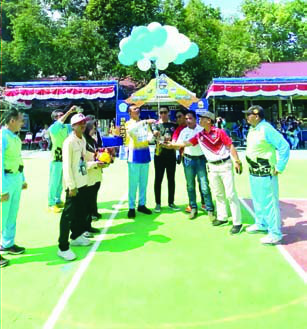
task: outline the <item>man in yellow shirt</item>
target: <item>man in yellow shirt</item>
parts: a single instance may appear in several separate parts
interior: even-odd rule
[[[156,121],[152,119],[140,120],[140,109],[134,105],[130,105],[129,110],[130,120],[126,122],[127,139],[126,143],[128,146],[128,165],[129,187],[129,205],[128,218],[135,218],[136,214],[135,209],[135,203],[137,188],[139,189],[138,213],[139,212],[149,215],[153,212],[146,207],[146,196],[150,158],[149,143],[149,138],[151,130],[149,125]]]

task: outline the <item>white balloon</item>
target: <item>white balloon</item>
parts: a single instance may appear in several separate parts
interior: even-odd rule
[[[165,43],[164,46],[171,48],[178,54],[180,52],[181,48],[180,35],[178,29],[172,26],[167,26],[163,27],[166,29],[168,35]]]
[[[167,32],[169,36],[170,35],[179,34],[179,32],[177,28],[173,26],[167,25],[165,25],[164,28]]]
[[[168,66],[169,63],[167,62],[162,61],[164,60],[158,59],[156,62],[156,67],[160,70],[165,70]]]
[[[150,69],[151,67],[151,63],[149,59],[145,58],[140,60],[137,63],[138,68],[142,71],[146,71]]]
[[[187,51],[189,48],[191,44],[191,42],[189,38],[183,34],[180,33],[179,35],[180,39],[180,45],[181,45],[179,53],[183,53]]]
[[[124,45],[125,44],[128,42],[129,38],[127,37],[125,38],[124,38],[120,41],[119,46],[119,47],[122,51],[122,48]]]
[[[161,27],[161,24],[157,22],[153,22],[151,23],[146,27],[150,30],[148,31],[153,31],[155,28],[160,27]]]

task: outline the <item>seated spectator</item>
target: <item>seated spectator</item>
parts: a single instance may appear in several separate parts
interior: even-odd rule
[[[41,132],[42,134],[42,138],[39,142],[39,146],[42,151],[49,149],[50,145],[50,135],[48,129],[48,125],[46,124],[45,123],[44,128]]]
[[[286,133],[290,144],[290,146],[292,150],[297,149],[297,148],[299,141],[298,134],[299,136],[299,130],[296,122],[292,122],[288,129]]]
[[[218,128],[226,130],[225,129],[226,125],[226,121],[225,119],[221,117],[217,117],[216,120],[216,124],[214,125]]]
[[[33,136],[32,132],[27,132],[25,138],[22,143],[23,144],[27,145],[28,146],[28,150],[30,150],[31,144],[32,144]]]

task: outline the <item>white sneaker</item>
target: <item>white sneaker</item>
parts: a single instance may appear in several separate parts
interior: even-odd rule
[[[60,248],[57,253],[57,255],[67,261],[71,261],[75,259],[76,259],[76,257],[75,253],[71,250],[69,249],[65,251],[61,251]]]
[[[154,211],[156,213],[160,213],[161,211],[161,205],[160,204],[156,204],[156,208],[155,206]]]
[[[269,244],[274,245],[281,241],[283,239],[281,238],[276,238],[268,235],[260,239],[260,242],[263,244]]]
[[[92,241],[86,238],[82,235],[79,236],[79,237],[73,240],[73,238],[71,241],[71,245],[76,246],[87,246],[93,243],[92,242]]]
[[[262,228],[258,228],[260,227],[256,224],[252,224],[254,225],[251,225],[246,228],[246,232],[250,234],[263,233],[267,232],[267,230]]]

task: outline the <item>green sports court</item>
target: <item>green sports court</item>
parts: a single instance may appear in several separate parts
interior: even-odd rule
[[[1,269],[1,329],[170,329],[207,328],[220,329],[307,329],[307,181],[306,174],[307,152],[293,150],[286,171],[280,177],[280,198],[285,237],[283,244],[278,246],[263,246],[259,242],[261,235],[249,235],[243,231],[239,236],[230,236],[229,227],[213,227],[205,213],[200,213],[192,222],[184,212],[187,202],[184,173],[181,166],[177,166],[176,177],[176,203],[182,210],[176,213],[167,208],[167,185],[165,176],[162,191],[162,213],[148,216],[137,213],[135,220],[127,219],[127,165],[125,161],[116,160],[109,168],[104,169],[102,186],[99,193],[99,209],[103,217],[93,225],[104,230],[91,247],[71,247],[78,256],[76,261],[66,262],[56,256],[60,214],[47,213],[47,199],[49,163],[48,152],[30,151],[24,153],[25,174],[29,187],[23,192],[17,223],[17,244],[26,247],[26,254],[6,257],[11,260],[8,267]],[[236,178],[237,191],[242,201],[242,214],[245,225],[253,223],[247,167],[244,162],[244,173]],[[147,193],[147,207],[155,207],[153,189],[154,171],[152,163]],[[245,156],[240,152],[241,160]]]

